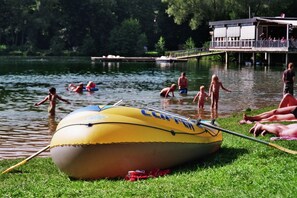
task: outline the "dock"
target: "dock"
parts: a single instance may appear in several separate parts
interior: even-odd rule
[[[161,63],[159,62],[166,63],[185,62],[189,61],[188,60],[187,57],[180,58],[178,57],[171,57],[167,56],[155,57],[126,57],[116,56],[108,55],[110,56],[95,57],[91,57],[91,61],[94,62],[133,62],[154,62]]]
[[[154,57],[119,57],[121,56],[108,57],[102,56],[104,57],[91,57],[91,61],[94,62],[98,61],[101,62],[155,62],[156,60],[156,58]]]
[[[155,58],[156,63],[169,63],[182,62],[186,62],[189,60],[187,59],[183,59],[175,57],[167,56],[160,56],[162,57]]]

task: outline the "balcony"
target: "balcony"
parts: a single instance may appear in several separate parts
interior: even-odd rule
[[[293,40],[288,41],[278,40],[233,40],[229,41],[211,41],[209,50],[211,51],[222,50],[227,51],[248,52],[282,52],[297,51],[297,41]]]

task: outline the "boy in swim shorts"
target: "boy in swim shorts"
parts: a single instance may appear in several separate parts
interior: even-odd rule
[[[188,80],[186,76],[186,73],[184,72],[182,72],[181,75],[178,80],[178,85],[179,93],[182,94],[187,94],[188,88]]]

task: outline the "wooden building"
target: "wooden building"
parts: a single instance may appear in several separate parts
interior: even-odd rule
[[[256,60],[256,54],[260,55],[269,66],[273,56],[276,55],[282,58],[282,62],[286,64],[294,58],[296,58],[297,52],[297,18],[275,17],[252,17],[254,18],[209,22],[210,27],[212,30],[210,33],[212,38],[209,49],[211,51],[225,51],[226,61],[228,63],[228,53],[233,53],[238,54],[238,61],[241,63],[247,60],[243,60],[244,54],[250,54],[250,59],[254,64],[257,61],[264,61],[262,60]]]

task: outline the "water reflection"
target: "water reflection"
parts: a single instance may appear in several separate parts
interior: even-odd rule
[[[210,115],[211,119],[217,119],[218,117],[218,110],[216,109],[211,109],[211,117]]]
[[[282,88],[281,75],[284,68],[272,67],[240,67],[236,65],[229,66],[207,62],[174,63],[168,66],[158,65],[151,63],[100,63],[92,64],[90,60],[69,60],[65,61],[53,60],[45,60],[11,62],[7,61],[1,62],[0,81],[0,159],[26,157],[49,144],[58,122],[72,111],[83,106],[112,104],[122,99],[125,106],[141,107],[150,107],[165,110],[191,118],[211,119],[224,116],[250,108],[254,109],[270,105],[275,105],[279,102],[282,95]],[[207,91],[212,74],[217,74],[225,87],[232,90],[232,94],[222,91],[220,95],[218,112],[212,112],[210,108],[210,100],[205,102],[204,110],[197,108],[197,103],[192,102],[200,86],[204,85]],[[182,71],[186,72],[189,80],[189,88],[188,95],[180,95],[176,93],[174,98],[166,99],[160,97],[159,93],[162,88],[176,82]],[[70,105],[58,101],[56,109],[56,117],[47,117],[47,106],[34,107],[35,103],[43,99],[47,93],[49,87],[55,87],[59,95],[71,101]],[[99,88],[98,92],[77,94],[66,90],[67,84],[72,83],[87,82],[94,81]],[[48,156],[49,152],[43,152],[42,156]]]
[[[57,122],[55,116],[51,116],[51,114],[48,118],[48,122],[49,132],[52,136],[55,132],[57,127]]]

